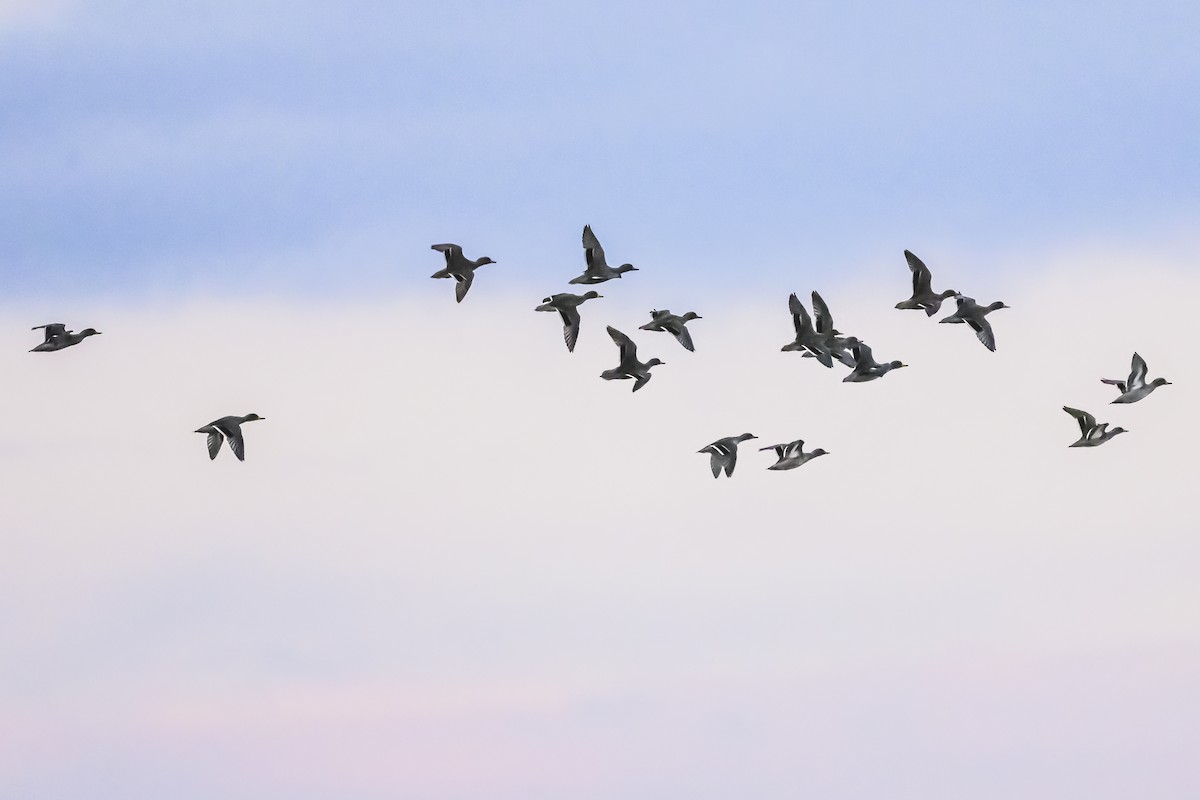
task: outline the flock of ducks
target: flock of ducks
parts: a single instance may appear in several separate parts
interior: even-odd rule
[[[828,306],[817,291],[811,291],[812,315],[794,292],[787,303],[794,327],[794,339],[781,347],[782,352],[797,352],[831,369],[835,360],[851,370],[842,381],[854,383],[876,380],[907,365],[898,360],[881,363],[874,359],[872,348],[855,336],[844,336],[834,326]],[[934,292],[930,270],[915,254],[903,251],[912,276],[912,296],[894,305],[899,310],[921,310],[932,318],[948,298],[954,298],[958,308],[938,322],[968,325],[988,351],[996,351],[996,340],[988,314],[1010,307],[999,301],[984,305],[954,289]],[[617,328],[605,326],[620,355],[618,365],[599,374],[605,380],[633,380],[632,392],[637,392],[650,381],[652,368],[666,363],[658,358],[640,361],[634,340]],[[435,279],[455,279],[455,300],[461,304],[471,288],[477,268],[497,262],[486,256],[468,260],[459,244],[447,243],[431,245],[445,258],[445,266],[430,276]],[[568,283],[596,285],[638,270],[630,263],[609,267],[604,250],[589,224],[584,226],[582,237],[586,269]],[[238,461],[245,461],[245,446],[241,425],[265,418],[254,414],[221,417],[194,431],[206,435],[209,458],[214,460],[226,440]],[[603,296],[591,289],[583,294],[561,293],[546,297],[534,311],[559,313],[563,326],[563,337],[568,351],[573,353],[580,333],[580,305]],[[1136,403],[1170,382],[1160,377],[1147,383],[1147,362],[1135,352],[1127,379],[1101,379],[1104,384],[1115,386],[1119,393],[1113,404]],[[668,333],[688,352],[696,351],[687,323],[703,318],[693,310],[681,315],[658,309],[650,311],[651,319],[638,330]],[[712,475],[732,477],[737,461],[738,445],[757,436],[747,433],[718,439],[696,452],[709,455]],[[1088,412],[1064,405],[1063,409],[1077,420],[1082,434],[1070,447],[1095,447],[1128,430],[1099,422]],[[100,332],[91,327],[75,333],[60,322],[33,327],[44,332],[44,340],[30,352],[55,352],[75,345]],[[761,447],[761,451],[774,450],[777,460],[768,470],[791,470],[829,452],[820,448],[805,453],[803,440]]]
[[[1111,404],[1128,404],[1142,400],[1160,386],[1171,384],[1165,379],[1160,377],[1146,383],[1147,363],[1136,351],[1132,357],[1130,374],[1126,380],[1101,378],[1102,383],[1117,386],[1120,395]],[[1109,429],[1109,423],[1098,423],[1093,415],[1079,409],[1064,406],[1063,410],[1075,418],[1080,425],[1081,435],[1070,447],[1092,447],[1105,443],[1117,435],[1128,431],[1120,426]]]

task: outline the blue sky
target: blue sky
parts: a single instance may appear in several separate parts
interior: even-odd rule
[[[806,3],[703,4],[415,3],[404,4],[212,3],[188,6],[118,3],[63,5],[43,22],[0,27],[0,261],[7,291],[22,294],[183,290],[370,293],[427,278],[430,242],[452,240],[497,259],[538,295],[579,263],[578,229],[590,221],[610,249],[617,240],[640,261],[723,291],[812,264],[849,276],[897,259],[902,249],[995,255],[983,268],[1020,271],[1027,248],[1105,237],[1170,237],[1197,214],[1200,199],[1200,144],[1195,136],[1200,95],[1200,12],[1191,3]]]

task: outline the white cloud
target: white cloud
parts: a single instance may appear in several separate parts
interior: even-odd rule
[[[15,749],[1,749],[0,776],[27,781],[58,775],[41,797],[79,796],[63,760],[82,770],[100,752],[121,797],[155,796],[154,780],[132,781],[149,747],[164,776],[201,775],[197,796],[219,789],[295,798],[350,785],[350,796],[527,797],[532,785],[553,796],[729,796],[732,785],[754,785],[760,797],[794,797],[797,785],[828,797],[879,797],[892,779],[921,797],[1105,796],[1152,779],[1159,797],[1180,797],[1196,776],[1190,761],[1140,747],[1145,724],[1168,731],[1200,703],[1183,663],[1197,663],[1196,519],[1188,501],[1198,436],[1189,424],[1200,377],[1191,357],[1191,299],[1200,285],[1188,258],[1093,252],[1051,258],[1037,280],[958,287],[1014,307],[994,314],[999,352],[987,353],[966,329],[891,310],[908,283],[903,267],[887,287],[819,285],[841,327],[912,367],[863,386],[778,348],[790,338],[785,295],[697,305],[694,355],[664,335],[638,334],[642,354],[667,360],[642,392],[597,377],[616,360],[604,323],[633,333],[649,308],[630,279],[586,306],[578,351],[565,353],[556,316],[532,313],[539,296],[508,296],[484,275],[460,307],[446,282],[424,281],[403,298],[314,303],[202,300],[137,308],[80,302],[61,318],[105,333],[61,354],[25,354],[44,309],[0,308],[3,418],[17,421],[0,438],[6,556],[0,563],[0,627],[17,658],[0,662],[0,701]],[[759,446],[800,437],[833,453],[792,473],[769,473],[769,455],[745,448],[733,480],[712,480],[701,445],[748,429]],[[268,419],[247,426],[247,461],[208,460],[196,427],[220,415],[255,411]],[[1098,378],[1122,375],[1135,348],[1172,384],[1135,406],[1117,407]],[[1097,450],[1068,449],[1078,430],[1061,405],[1078,405],[1132,432]],[[215,772],[196,753],[208,746],[226,754]],[[880,773],[846,777],[863,760],[885,765]],[[928,255],[939,284],[961,282]],[[306,795],[283,778],[283,763],[293,766]],[[1090,669],[1099,697],[1075,686]],[[996,782],[1013,756],[1023,769]],[[457,773],[477,759],[476,779]],[[1094,700],[1112,715],[1088,716]]]

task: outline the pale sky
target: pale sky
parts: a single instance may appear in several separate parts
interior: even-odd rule
[[[1196,10],[1189,4],[804,4],[702,5],[352,4],[335,13],[312,4],[199,4],[191,12],[133,3],[0,5],[0,374],[6,376],[0,439],[0,797],[36,800],[202,798],[506,800],[710,798],[1190,800],[1200,776],[1192,745],[1200,735],[1200,521],[1194,503],[1195,326],[1190,304],[1199,291]],[[792,338],[786,295],[816,289],[828,300],[838,327],[911,367],[861,386],[779,347]],[[967,330],[892,309],[911,289],[904,248],[927,260],[936,285],[1013,306],[992,315],[999,349],[989,354]],[[565,352],[558,318],[532,309],[582,269],[582,224],[591,222],[613,261],[640,266],[586,305],[577,352]],[[606,323],[635,335],[641,355],[666,360],[643,391],[597,377],[617,361]],[[442,240],[494,258],[460,306],[429,245]],[[250,411],[245,461],[206,457],[200,424]],[[1135,349],[1172,384],[1133,406],[1108,405]],[[697,311],[694,354],[639,326],[661,307]],[[35,325],[58,320],[104,333],[60,353],[31,354]],[[1131,431],[1098,449],[1068,449],[1079,432],[1064,403]],[[832,454],[784,474],[757,447],[798,438]],[[713,481],[702,445],[749,431],[734,478]]]

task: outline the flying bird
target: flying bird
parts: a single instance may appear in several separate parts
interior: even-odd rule
[[[985,316],[993,311],[1009,307],[999,300],[985,307],[978,305],[974,299],[960,294],[955,295],[958,306],[956,312],[938,321],[942,323],[966,323],[975,331],[978,339],[988,350],[994,352],[996,348],[994,336],[991,326]]]
[[[456,282],[456,301],[461,303],[471,286],[473,281],[475,269],[484,265],[497,263],[490,258],[485,256],[475,260],[466,259],[460,245],[449,243],[432,245],[431,249],[441,252],[445,256],[446,267],[430,276],[435,279],[454,278]]]
[[[706,446],[697,452],[710,454],[710,464],[714,479],[718,478],[723,468],[727,477],[731,477],[736,465],[738,444],[743,441],[756,438],[753,434],[745,433],[741,435],[722,438]]]
[[[605,371],[599,376],[606,380],[625,379],[635,379],[632,391],[636,392],[646,384],[651,378],[650,367],[666,363],[657,358],[653,358],[644,363],[638,360],[636,346],[627,335],[611,326],[607,326],[607,331],[614,342],[619,347],[620,363],[616,368]]]
[[[211,460],[215,458],[220,450],[223,441],[227,438],[234,454],[239,461],[244,461],[244,442],[241,427],[242,423],[266,419],[256,414],[252,413],[244,416],[227,416],[214,421],[194,432],[207,434],[207,448]]]
[[[1117,404],[1127,404],[1136,402],[1146,397],[1156,388],[1163,385],[1170,385],[1169,381],[1160,377],[1149,383],[1146,382],[1147,370],[1147,365],[1145,361],[1136,351],[1132,358],[1130,375],[1125,382],[1118,379],[1101,379],[1101,383],[1117,386],[1120,394],[1112,403]]]
[[[53,323],[33,327],[31,330],[44,329],[45,333],[43,342],[28,352],[50,352],[60,350],[80,343],[87,337],[102,333],[92,328],[87,328],[77,333],[67,330],[65,324],[59,323]]]
[[[855,363],[853,356],[849,351],[848,338],[842,338],[839,331],[834,328],[831,314],[826,303],[817,291],[813,291],[811,295],[814,318],[814,326],[818,334],[825,337],[825,345],[831,356],[847,366],[853,367]],[[811,352],[803,352],[804,356],[813,357]]]
[[[552,295],[544,299],[542,304],[536,307],[535,311],[553,312],[557,311],[562,319],[564,339],[569,352],[573,352],[578,338],[580,323],[579,305],[588,300],[604,297],[592,289],[582,295],[577,295],[569,293],[561,293]]]
[[[792,293],[789,297],[789,309],[792,315],[795,332],[795,340],[781,347],[781,351],[805,351],[809,353],[825,366],[832,368],[832,360],[829,347],[831,334],[818,332],[813,323],[807,311],[796,294]]]
[[[767,469],[771,470],[788,470],[796,468],[819,456],[829,454],[826,450],[819,448],[807,453],[803,451],[804,440],[798,440],[785,444],[778,444],[760,448],[760,451],[774,450],[777,456],[778,461]]]
[[[896,303],[896,309],[923,309],[928,316],[932,316],[939,310],[944,299],[959,294],[956,290],[951,289],[938,293],[933,292],[931,285],[931,272],[922,261],[910,251],[905,250],[904,254],[911,272],[913,281],[913,291],[911,299]]]
[[[700,315],[690,311],[680,316],[671,314],[669,310],[651,310],[652,321],[639,327],[640,330],[667,332],[673,335],[676,339],[686,350],[694,352],[694,345],[689,331],[686,326],[687,322],[696,319],[703,319]]]
[[[1108,423],[1097,424],[1095,417],[1091,414],[1081,410],[1063,406],[1063,410],[1077,419],[1082,433],[1080,439],[1068,446],[1071,447],[1089,447],[1101,445],[1120,433],[1129,432],[1125,429],[1117,426],[1108,431]]]
[[[881,364],[874,360],[871,348],[854,337],[847,337],[846,341],[855,360],[855,366],[850,374],[843,378],[843,382],[867,382],[884,376],[890,371],[909,366],[897,360]]]
[[[604,251],[589,225],[585,225],[582,236],[582,242],[585,252],[587,266],[585,272],[568,282],[572,284],[592,284],[601,283],[614,278],[620,278],[625,272],[638,270],[631,264],[627,263],[615,268],[609,267],[606,260]]]

